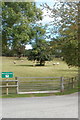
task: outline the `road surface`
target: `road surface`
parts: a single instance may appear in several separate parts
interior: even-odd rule
[[[54,96],[40,97],[32,97],[16,98],[3,98],[2,103],[2,114],[3,118],[78,118],[78,94],[76,93],[69,95],[58,96]]]

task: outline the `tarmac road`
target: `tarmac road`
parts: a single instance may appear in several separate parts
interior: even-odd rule
[[[3,98],[2,103],[2,114],[3,118],[78,118],[78,94],[76,93],[69,95],[58,96],[54,96],[40,97],[35,97],[13,98]]]

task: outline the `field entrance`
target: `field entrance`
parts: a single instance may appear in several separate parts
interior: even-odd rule
[[[61,79],[63,78],[59,77],[19,77],[17,78],[19,82],[18,85],[18,91],[19,89],[18,93],[20,94],[29,93],[47,93],[56,92],[60,92],[61,88]]]
[[[15,80],[4,80],[0,81],[1,82],[3,83],[1,84],[0,88],[2,88],[2,93],[5,94],[6,92],[7,96],[9,94],[15,93],[17,94],[21,94],[36,93],[48,93],[63,92],[68,90],[77,89],[78,87],[78,82],[79,78],[77,76],[75,77],[70,78],[58,77],[15,77]]]

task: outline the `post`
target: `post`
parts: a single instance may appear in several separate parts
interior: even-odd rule
[[[63,84],[64,80],[62,76],[61,78],[60,85],[61,86],[61,90],[59,91],[63,92],[64,90],[64,82]]]
[[[71,87],[71,82],[70,81],[71,79],[69,77],[68,88],[69,90]]]
[[[8,93],[8,81],[6,84],[6,93],[8,96],[9,91]]]
[[[16,76],[15,79],[16,81],[17,79],[16,83],[17,87],[16,88],[16,94],[18,94],[19,86],[18,81]]]
[[[74,78],[72,78],[72,88],[74,88]]]

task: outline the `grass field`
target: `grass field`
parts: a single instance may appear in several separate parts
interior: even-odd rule
[[[29,94],[12,94],[6,95],[6,94],[2,96],[0,96],[1,99],[1,97],[4,98],[10,98],[23,97],[40,97],[47,96],[60,95],[64,95],[71,94],[79,91],[77,90],[79,89],[71,89],[73,90],[63,91],[65,92],[52,93],[43,93]]]
[[[60,59],[54,59],[53,61],[47,62],[46,62],[45,66],[34,66],[35,63],[32,61],[28,61],[27,58],[23,58],[19,59],[14,57],[2,57],[2,72],[12,72],[14,73],[14,77],[66,77],[64,78],[69,77],[69,78],[71,77],[75,77],[78,73],[78,69],[77,67],[73,67],[69,68],[67,64],[63,61]],[[19,88],[20,91],[21,89],[21,92],[33,91],[38,90],[42,90],[44,91],[49,90],[47,91],[55,89],[54,90],[60,89],[60,82],[57,83],[57,87],[55,84],[57,81],[55,83],[51,82],[53,83],[45,81],[45,84],[43,81],[42,83],[38,82],[38,81],[34,83],[35,82],[30,81],[32,82],[26,83],[29,81],[25,81],[28,79],[21,80],[20,78],[19,82],[21,82]],[[10,89],[8,90],[12,92],[10,93],[15,93],[15,89],[16,91],[15,87],[14,89]],[[61,63],[58,65],[54,65],[52,64],[57,62]],[[6,87],[4,90],[3,88],[3,93],[7,92],[6,91]],[[15,61],[16,61],[16,64],[12,63]],[[16,78],[11,78],[14,79]],[[22,60],[24,61],[21,61]]]
[[[12,72],[14,73],[14,77],[38,77],[36,76],[41,77],[73,77],[77,75],[78,73],[78,69],[77,67],[73,67],[69,68],[67,64],[63,61],[59,59],[55,59],[52,61],[48,62],[47,61],[45,66],[33,66],[35,63],[32,61],[28,61],[27,58],[20,58],[24,60],[23,62],[20,60],[16,58],[10,57],[2,57],[2,72]],[[61,64],[57,65],[53,65],[54,62],[58,62]],[[16,61],[16,64],[13,63],[13,61]]]

